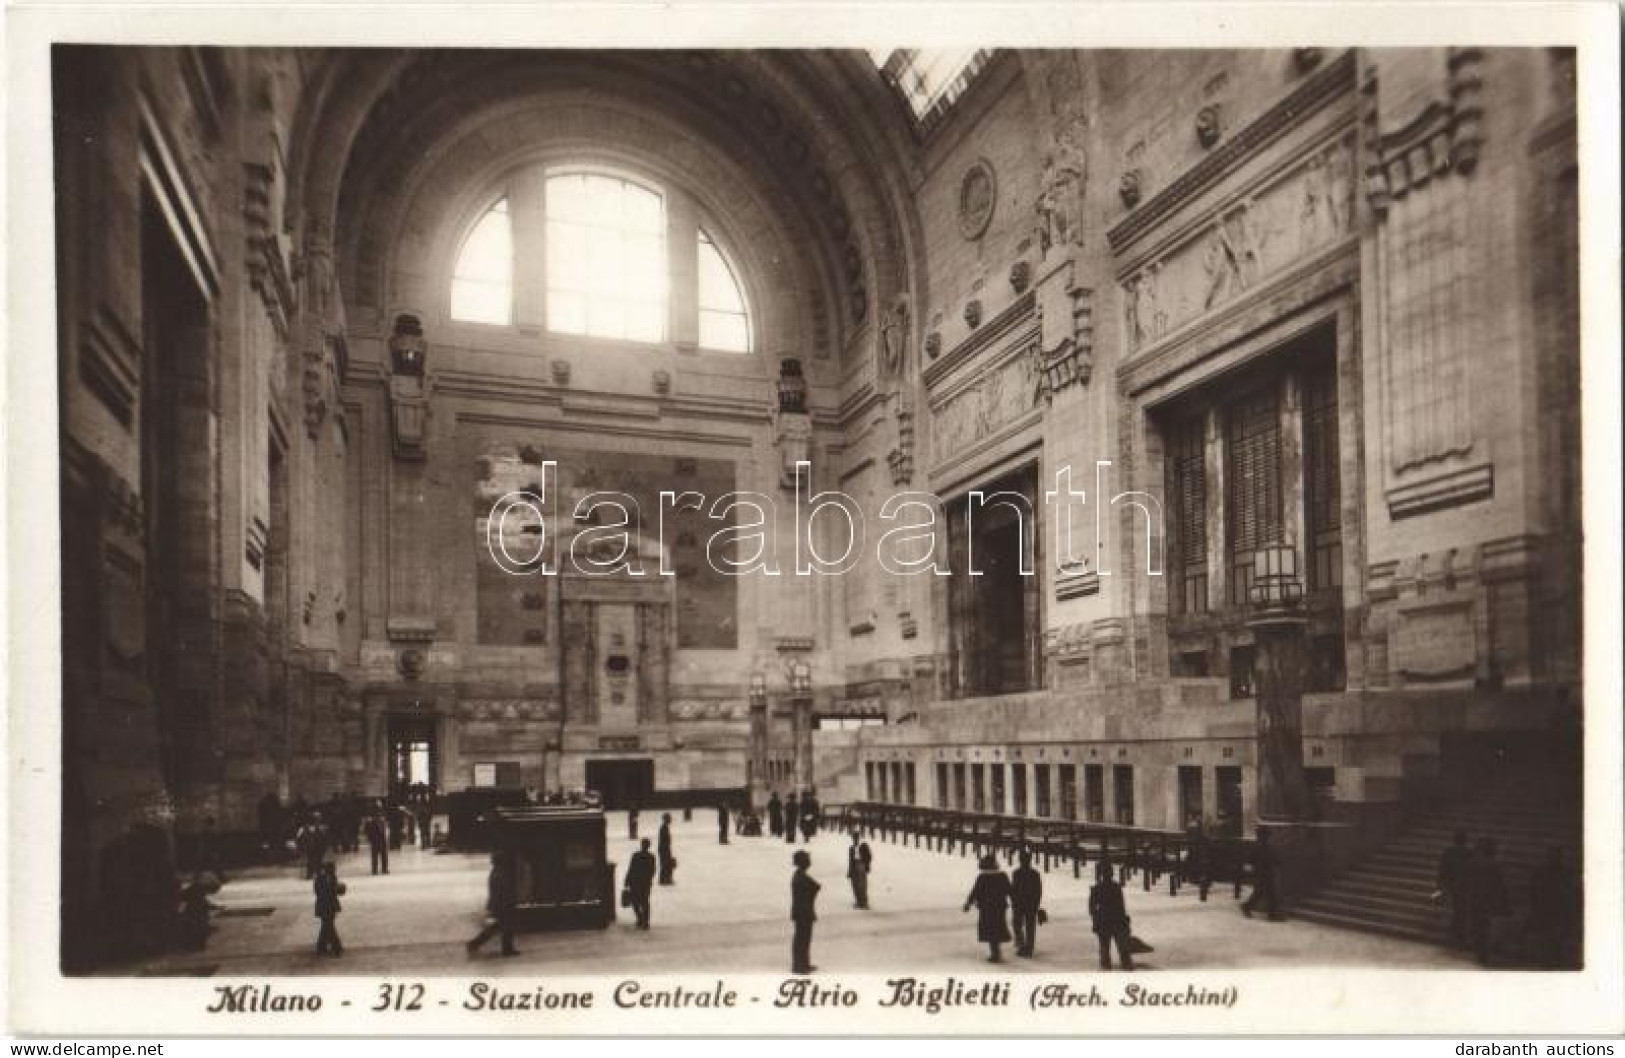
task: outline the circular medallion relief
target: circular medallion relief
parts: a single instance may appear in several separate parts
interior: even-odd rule
[[[978,159],[967,171],[962,179],[959,195],[959,224],[961,233],[965,239],[977,239],[984,233],[990,223],[996,203],[996,184],[994,171],[987,159]]]

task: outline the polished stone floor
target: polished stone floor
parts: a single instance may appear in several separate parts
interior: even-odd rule
[[[728,847],[717,844],[714,816],[708,811],[674,825],[678,885],[654,889],[652,931],[635,931],[625,910],[609,929],[521,935],[519,957],[501,958],[495,941],[472,957],[462,945],[483,923],[487,856],[409,851],[395,853],[390,876],[369,876],[366,852],[338,856],[339,875],[349,885],[338,927],[346,949],[340,959],[317,958],[310,886],[295,866],[259,869],[232,877],[215,901],[235,913],[219,916],[206,951],[173,954],[112,972],[152,975],[262,975],[419,973],[476,974],[675,972],[786,972],[789,955],[788,889],[791,849],[783,840],[734,838]],[[1044,877],[1048,925],[1040,930],[1036,956],[991,968],[975,938],[975,915],[960,910],[976,874],[974,859],[875,841],[870,911],[854,911],[844,874],[846,838],[823,832],[811,842],[812,874],[823,883],[812,957],[821,970],[846,973],[1027,971],[1074,972],[1098,969],[1086,908],[1088,882],[1059,867]],[[1136,883],[1126,892],[1135,932],[1157,949],[1142,960],[1147,969],[1289,968],[1315,966],[1382,968],[1466,968],[1470,963],[1444,949],[1288,920],[1274,923],[1242,916],[1228,886],[1214,891],[1204,904],[1190,888],[1171,898],[1164,889],[1146,893]],[[610,856],[623,864],[631,852],[624,814],[609,814]]]

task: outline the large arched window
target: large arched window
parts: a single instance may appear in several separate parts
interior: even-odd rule
[[[508,179],[503,197],[473,225],[459,250],[452,276],[449,313],[452,320],[543,329],[554,334],[693,348],[709,352],[748,353],[754,350],[755,327],[740,272],[716,235],[712,217],[685,191],[615,172],[554,166],[517,172]]]
[[[697,292],[699,345],[703,348],[742,353],[751,351],[749,316],[740,286],[731,267],[707,232],[698,229],[698,271]]]
[[[513,242],[507,199],[502,199],[490,208],[468,234],[460,249],[453,274],[450,310],[453,319],[465,321],[501,325],[508,325],[511,319],[513,283]]]
[[[596,173],[566,173],[547,177],[545,190],[547,279],[547,320],[549,329],[559,332],[651,342],[664,340],[667,309],[666,212],[660,194],[624,179]]]

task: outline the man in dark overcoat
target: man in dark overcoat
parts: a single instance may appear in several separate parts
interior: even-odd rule
[[[665,886],[674,885],[675,858],[673,854],[671,830],[672,815],[665,812],[662,816],[662,823],[658,831],[658,839],[657,848],[659,864],[659,884]]]
[[[1115,942],[1121,970],[1133,970],[1134,966],[1130,947],[1130,923],[1121,886],[1116,880],[1113,866],[1103,861],[1097,868],[1097,880],[1089,894],[1089,911],[1093,930],[1098,940],[1100,965],[1103,970],[1111,970],[1111,947]]]
[[[795,869],[791,881],[791,919],[793,923],[792,962],[792,974],[808,974],[818,969],[810,963],[810,948],[814,923],[816,918],[815,904],[821,885],[808,874],[811,862],[810,854],[804,850],[794,852],[792,860]]]
[[[635,915],[637,929],[650,929],[650,914],[651,892],[656,873],[656,862],[654,854],[650,852],[650,841],[646,838],[641,840],[641,848],[630,857],[624,884],[630,895],[630,902]]]
[[[336,929],[335,918],[342,909],[340,897],[347,889],[337,878],[335,864],[328,862],[321,865],[313,883],[315,902],[314,913],[321,923],[316,945],[317,956],[329,954],[336,958],[342,954],[343,946]]]
[[[1032,853],[1024,848],[1019,855],[1019,866],[1011,873],[1013,926],[1017,956],[1032,957],[1034,953],[1039,910],[1042,900],[1042,882],[1039,872],[1031,866]]]
[[[778,837],[782,836],[784,818],[783,813],[784,809],[777,792],[773,790],[767,805],[769,820],[769,828],[771,836]]]

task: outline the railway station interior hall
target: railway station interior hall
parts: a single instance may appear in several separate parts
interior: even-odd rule
[[[1503,964],[1580,964],[1578,917],[1543,941],[1529,892],[1579,875],[1582,735],[1577,166],[1573,51],[1461,47],[1153,50],[451,50],[69,46],[52,54],[63,596],[61,963],[75,973],[230,965],[335,973],[317,959],[298,826],[319,812],[348,890],[345,957],[458,967],[481,915],[489,847],[515,848],[521,903],[546,924],[607,928],[520,936],[521,956],[592,968],[657,964],[617,901],[634,808],[645,838],[673,813],[683,868],[663,926],[699,937],[740,915],[738,959],[765,970],[788,958],[790,846],[770,833],[769,797],[818,805],[813,850],[831,942],[870,962],[888,929],[919,966],[978,954],[961,901],[978,849],[1038,854],[1081,968],[1095,957],[1083,903],[1100,859],[1127,869],[1134,920],[1167,914],[1162,966],[1362,961],[1387,966],[1452,963],[1436,867],[1456,831],[1493,842],[1510,898],[1495,941]],[[1248,922],[1230,892],[1267,832],[1288,922]],[[847,830],[871,842],[890,909],[858,923],[845,912]],[[202,870],[221,878],[208,948],[187,955],[175,902]],[[389,885],[371,877],[365,829],[377,809],[398,845]]]

